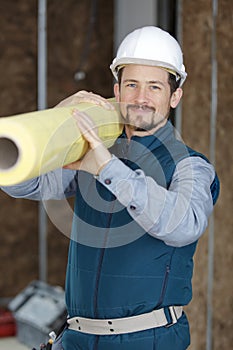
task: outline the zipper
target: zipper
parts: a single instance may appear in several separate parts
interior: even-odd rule
[[[168,282],[168,279],[170,271],[170,265],[167,264],[166,266],[166,270],[164,280],[163,282],[161,295],[158,303],[156,306],[157,309],[162,303],[164,299],[165,294]]]
[[[97,272],[95,287],[94,304],[94,318],[97,318],[97,301],[98,297],[99,283],[101,272],[103,261],[104,254],[105,250],[105,248],[101,248],[101,252],[100,256],[99,261]]]
[[[98,298],[99,284],[101,273],[103,262],[105,252],[106,248],[101,248],[101,252],[100,256],[99,261],[97,272],[95,287],[94,304],[94,317],[97,318],[98,318],[97,310],[98,302]],[[107,241],[108,233],[109,233],[110,225],[112,219],[114,204],[115,201],[113,201],[112,209],[109,215],[107,228],[108,228],[107,232],[105,238],[106,236],[105,242]],[[93,345],[93,350],[98,350],[99,337],[98,334],[95,338],[94,347]]]
[[[98,300],[98,296],[99,284],[101,273],[103,262],[105,252],[106,248],[102,248],[98,266],[96,281],[95,287],[94,306],[94,317],[97,318],[98,318],[97,310]],[[123,156],[123,160],[121,157],[121,161],[127,165],[128,160],[127,156],[129,148],[129,143],[127,143],[125,147],[127,149],[126,150],[121,146],[120,151],[121,149],[121,155]],[[114,205],[115,201],[113,201],[113,202],[110,214],[109,215],[107,227],[108,229],[106,233],[106,237],[105,241],[106,243],[107,239],[113,214]],[[98,350],[99,336],[96,336],[94,344],[93,350]]]
[[[95,286],[94,305],[94,317],[97,318],[98,318],[97,310],[98,298],[99,284],[101,273],[103,262],[105,252],[106,248],[104,246],[102,249],[101,247],[101,252],[98,265],[96,280]],[[105,238],[105,242],[106,244],[107,240],[110,228],[110,224],[112,219],[113,211],[115,203],[115,201],[113,201],[112,207],[110,212],[107,225],[107,229]]]
[[[95,287],[94,304],[94,318],[98,318],[97,312],[98,296],[99,284],[102,267],[105,250],[107,248],[102,248],[101,251],[101,255],[100,255],[98,267],[96,281]],[[100,335],[96,335],[95,338],[94,347],[93,345],[93,350],[98,350],[99,336]]]
[[[174,254],[176,250],[176,247],[173,247],[170,257],[169,261],[166,266],[166,270],[165,275],[163,282],[161,295],[158,303],[155,308],[156,308],[160,307],[163,302],[167,287],[169,275],[171,269],[172,259]]]

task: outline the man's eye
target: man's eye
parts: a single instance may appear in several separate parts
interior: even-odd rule
[[[151,87],[151,90],[157,90],[161,88],[157,85],[151,85],[150,89]]]
[[[131,88],[135,88],[136,86],[136,84],[134,83],[128,83],[126,86]]]

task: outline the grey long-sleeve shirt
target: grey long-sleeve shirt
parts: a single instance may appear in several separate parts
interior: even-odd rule
[[[113,155],[112,159],[100,173],[98,180],[113,193],[120,202],[125,206],[132,217],[143,229],[156,238],[163,240],[166,244],[179,247],[189,244],[197,240],[205,230],[207,226],[209,217],[213,209],[213,204],[210,189],[211,184],[215,176],[215,172],[213,166],[200,157],[189,157],[179,162],[173,175],[169,190],[157,184],[151,177],[146,176],[142,170],[133,171],[117,158]],[[5,187],[1,189],[11,196],[17,198],[24,198],[36,200],[63,199],[67,197],[75,196],[77,185],[76,171],[58,169],[49,173],[15,186]]]

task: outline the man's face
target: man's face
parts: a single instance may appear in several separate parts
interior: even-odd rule
[[[114,90],[117,102],[120,102],[121,113],[127,128],[134,134],[142,135],[152,133],[165,124],[169,115],[170,107],[176,107],[182,95],[182,89],[177,89],[171,96],[170,87],[168,80],[168,72],[158,67],[137,65],[127,65],[123,68],[121,85],[117,84],[114,86]]]

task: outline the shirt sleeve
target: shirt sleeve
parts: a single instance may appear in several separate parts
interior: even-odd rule
[[[65,169],[58,169],[48,173],[35,178],[13,186],[6,186],[0,188],[12,197],[17,198],[22,198],[36,200],[62,199],[74,196],[76,192],[76,171]]]
[[[169,189],[167,189],[157,184],[155,180],[146,176],[142,170],[133,171],[113,155],[113,158],[100,173],[98,180],[113,193],[116,197],[127,209],[132,218],[147,232],[154,237],[163,241],[168,245],[179,247],[190,244],[198,240],[205,230],[208,224],[208,219],[213,209],[213,203],[210,188],[215,176],[215,171],[213,166],[200,157],[189,157],[179,162],[174,173]]]

